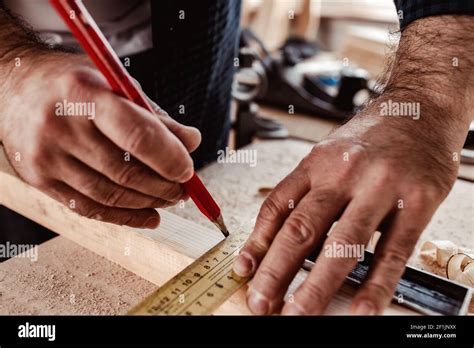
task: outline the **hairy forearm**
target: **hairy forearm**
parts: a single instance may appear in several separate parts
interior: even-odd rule
[[[394,59],[382,94],[371,102],[361,116],[373,115],[380,116],[381,104],[386,103],[398,104],[409,103],[419,106],[420,114],[416,121],[411,117],[382,117],[380,122],[387,122],[409,136],[418,138],[420,142],[441,144],[448,154],[459,151],[464,141],[470,121],[470,114],[474,108],[474,22],[470,16],[437,16],[416,20],[402,32],[398,49]]]
[[[27,59],[37,54],[48,50],[48,46],[40,41],[32,30],[29,29],[29,28],[6,9],[0,6],[0,77],[4,82],[15,68],[21,68],[26,62],[22,62],[23,59]]]
[[[14,84],[19,82],[31,66],[34,66],[33,61],[39,57],[50,52],[49,47],[38,39],[35,33],[6,9],[0,6],[0,81],[3,81],[0,85],[0,108],[2,108],[2,104],[9,100],[9,94]],[[3,127],[3,112],[0,112],[0,142],[2,141]]]
[[[453,112],[465,114],[468,109],[472,109],[474,101],[473,95],[474,89],[474,22],[471,16],[439,16],[422,19],[414,22],[403,31],[393,68],[387,84],[386,92],[405,91],[408,95],[422,93],[430,96],[436,104]]]

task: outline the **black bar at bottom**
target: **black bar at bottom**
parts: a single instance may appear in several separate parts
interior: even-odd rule
[[[230,316],[220,317],[216,316],[202,317],[149,317],[55,316],[0,316],[0,346],[4,348],[10,345],[40,344],[133,344],[134,346],[142,344],[172,344],[179,343],[192,347],[198,344],[219,345],[237,344],[242,345],[250,343],[262,345],[267,344],[282,344],[294,346],[298,344],[311,344],[315,346],[322,344],[408,344],[417,346],[426,345],[431,347],[439,345],[472,347],[474,342],[474,317],[443,316],[434,316],[406,317],[402,316],[382,317],[356,317],[352,316],[314,317],[242,317]],[[40,325],[54,325],[54,340],[51,333],[53,327]],[[30,337],[42,332],[44,337]]]

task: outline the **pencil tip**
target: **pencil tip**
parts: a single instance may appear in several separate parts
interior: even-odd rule
[[[222,229],[221,230],[222,234],[223,232],[224,237],[228,237],[229,235],[229,233],[226,227]]]
[[[228,237],[230,233],[229,232],[224,222],[222,215],[219,215],[219,216],[214,222],[215,225],[217,226],[224,236],[224,237]]]

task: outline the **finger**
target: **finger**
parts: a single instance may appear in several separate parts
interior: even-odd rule
[[[192,161],[184,145],[164,124],[151,113],[140,107],[128,101],[106,93],[101,99],[102,109],[97,112],[97,116],[92,120],[98,129],[114,143],[122,149],[129,152],[135,157],[168,180],[183,183],[190,179],[194,173]]]
[[[257,270],[248,292],[248,306],[256,314],[266,314],[273,313],[280,309],[286,290],[307,256],[317,244],[324,237],[346,202],[331,192],[326,193],[313,191],[306,195],[286,220],[283,226],[276,236],[271,246]]]
[[[65,150],[94,170],[102,174],[118,185],[140,192],[144,194],[175,203],[184,197],[184,190],[180,184],[166,180],[148,167],[127,154],[105,137],[93,126],[81,133],[81,141],[76,143],[69,144]]]
[[[310,274],[293,295],[294,302],[285,304],[282,314],[322,314],[334,293],[339,289],[348,273],[352,270],[358,260],[363,254],[365,247],[371,236],[384,217],[391,208],[393,199],[387,195],[383,196],[378,192],[371,193],[362,193],[353,198],[347,207],[333,230],[327,238]]]
[[[155,113],[160,119],[182,142],[185,146],[189,152],[193,152],[199,145],[201,141],[201,134],[198,129],[180,124],[169,116],[169,114],[158,105],[155,101],[150,98],[145,93],[145,96],[152,107]],[[136,85],[143,91],[141,84],[137,80],[133,78]]]
[[[126,225],[131,227],[155,229],[159,224],[160,217],[157,211],[153,209],[128,209],[107,207],[96,202],[61,182],[55,181],[46,192],[48,195],[62,203],[78,214],[88,218],[120,225]]]
[[[179,123],[167,115],[159,115],[159,119],[167,126],[174,135],[178,137],[189,152],[192,152],[197,149],[201,142],[201,135],[200,131],[196,128],[188,126],[183,125]]]
[[[169,116],[166,111],[165,111],[152,99],[145,93],[139,81],[133,77],[132,78],[132,79],[135,84],[143,93],[145,97],[152,107],[156,115],[158,115]]]
[[[376,248],[374,258],[367,276],[358,292],[354,298],[350,309],[351,313],[358,315],[366,315],[381,314],[391,301],[398,282],[402,275],[419,237],[428,222],[431,215],[427,216],[427,212],[417,213],[405,209],[397,213],[389,229],[382,235]]]
[[[143,194],[134,190],[128,189],[114,183],[104,176],[85,165],[76,159],[70,156],[63,159],[62,164],[57,173],[57,178],[84,195],[105,206],[136,209],[165,207],[170,205],[170,203],[161,199]]]
[[[233,268],[235,273],[243,277],[248,277],[254,273],[258,265],[269,248],[276,234],[283,224],[286,218],[304,195],[308,192],[310,185],[309,181],[304,171],[296,169],[275,187],[263,204],[258,215],[255,227],[253,232],[242,249],[239,256],[236,260]]]

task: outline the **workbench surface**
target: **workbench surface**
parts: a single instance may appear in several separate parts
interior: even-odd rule
[[[0,314],[123,314],[133,305],[154,289],[155,285],[96,254],[63,237],[59,236],[39,246],[37,262],[32,262],[28,259],[16,257],[0,264]],[[255,218],[259,208],[265,197],[258,193],[258,189],[263,186],[273,186],[294,168],[313,146],[311,142],[296,140],[259,141],[246,149],[256,151],[258,164],[254,167],[244,164],[228,164],[214,163],[201,171],[200,175],[207,186],[220,203],[230,228],[234,228]],[[451,193],[437,212],[418,243],[418,249],[423,241],[438,239],[448,239],[461,246],[473,248],[474,205],[474,183],[457,180]],[[203,225],[210,226],[197,210],[192,203],[186,203],[184,208],[176,206],[167,210]],[[420,268],[424,267],[415,253],[410,260],[410,264]],[[322,134],[318,122],[314,121],[313,127],[319,138]],[[305,124],[305,134],[311,131],[311,121]],[[325,122],[327,132],[330,128]]]

